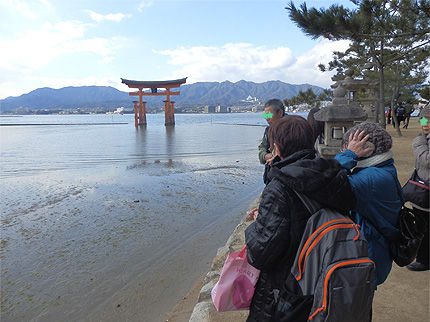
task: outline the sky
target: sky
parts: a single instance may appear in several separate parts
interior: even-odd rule
[[[308,37],[289,19],[286,7],[290,1],[270,0],[59,0],[0,0],[0,99],[24,94],[41,87],[61,88],[68,86],[87,86],[91,85],[112,86],[123,91],[129,91],[128,87],[121,83],[121,78],[136,80],[169,80],[187,77],[187,84],[205,81],[214,82],[247,80],[259,83],[274,80],[295,84],[311,84],[327,88],[332,84],[331,73],[321,73],[316,65],[331,61],[333,51],[347,50],[348,41],[333,42],[321,38],[315,40]],[[308,7],[327,8],[334,3],[351,6],[351,1],[306,1]],[[292,0],[297,7],[304,1]]]

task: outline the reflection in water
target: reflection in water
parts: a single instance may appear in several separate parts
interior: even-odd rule
[[[166,126],[166,153],[168,160],[167,166],[171,167],[173,166],[173,162],[172,158],[174,155],[175,142],[174,138],[175,126]]]
[[[135,140],[136,154],[137,156],[141,156],[143,160],[141,161],[145,161],[144,157],[147,150],[147,127],[145,126],[140,126],[136,128],[135,135],[136,133]]]
[[[157,164],[164,163],[167,159],[167,167],[173,167],[173,158],[177,157],[176,152],[175,127],[173,126],[159,127],[155,126],[148,128],[145,126],[141,126],[136,130],[135,141],[135,154],[139,161],[134,165],[136,166],[148,164]]]

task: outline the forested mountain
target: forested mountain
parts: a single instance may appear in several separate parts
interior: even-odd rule
[[[278,81],[270,81],[262,83],[256,83],[242,80],[235,83],[229,81],[219,82],[200,82],[192,84],[185,84],[180,87],[180,95],[171,97],[177,107],[205,105],[231,105],[242,104],[249,96],[262,103],[271,98],[278,98],[283,99],[295,96],[301,90],[312,88],[315,93],[321,92],[322,88],[308,84],[294,85]],[[128,87],[124,92],[112,87],[99,86],[83,86],[79,87],[66,87],[58,89],[46,88],[40,88],[17,97],[9,97],[0,101],[0,112],[10,111],[19,108],[26,108],[34,110],[43,109],[97,108],[105,109],[122,106],[130,109],[133,105],[132,101],[138,99],[128,95]],[[163,96],[145,97],[148,108],[163,106]]]

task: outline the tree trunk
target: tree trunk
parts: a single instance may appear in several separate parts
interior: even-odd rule
[[[398,120],[394,109],[394,114],[392,108],[392,114],[393,124],[395,124],[398,137],[402,137],[402,134],[400,128],[400,124]],[[398,78],[396,81],[395,87],[393,91],[393,100],[395,105],[391,105],[393,106],[397,106],[398,104],[399,93],[399,89]],[[398,71],[398,64],[397,66],[397,73]]]
[[[386,127],[385,112],[384,91],[384,77],[383,64],[377,67],[379,67],[379,106],[377,116],[378,114],[378,120],[380,125],[385,129]]]
[[[384,93],[385,95],[384,88],[384,58],[383,54],[384,46],[384,40],[383,38],[379,41],[381,41],[380,45],[380,49],[379,70],[379,118],[380,116],[379,122],[381,126],[385,129],[386,127],[385,110]]]

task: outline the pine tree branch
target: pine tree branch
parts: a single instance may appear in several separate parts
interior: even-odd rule
[[[402,53],[398,55],[388,59],[384,62],[384,66],[385,65],[400,59],[403,57],[407,56],[409,52],[417,48],[419,48],[427,44],[430,44],[430,40],[427,40],[427,41],[421,44],[415,46],[411,48],[409,48]]]
[[[378,35],[372,34],[364,34],[358,33],[355,35],[365,38],[397,38],[415,35],[424,35],[428,33],[430,34],[430,29],[426,29],[426,30],[410,32],[408,32],[397,34],[382,34]]]

